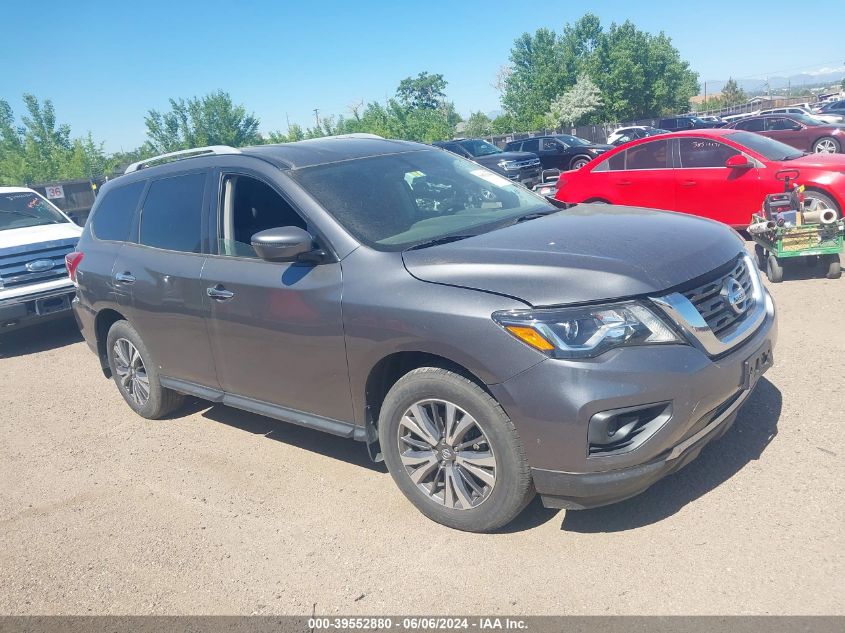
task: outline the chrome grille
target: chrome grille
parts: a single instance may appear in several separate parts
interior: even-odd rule
[[[0,287],[7,289],[56,279],[67,276],[67,272],[64,259],[65,255],[73,251],[78,239],[60,240],[6,249],[0,249]],[[52,267],[42,270],[29,270],[26,265],[42,260],[53,262]]]
[[[739,258],[729,272],[721,274],[707,282],[694,288],[681,293],[690,301],[716,336],[723,334],[753,311],[754,303],[752,288],[752,281],[744,258]],[[720,294],[725,282],[728,277],[733,277],[742,287],[745,292],[746,298],[742,311],[738,314],[732,309]]]

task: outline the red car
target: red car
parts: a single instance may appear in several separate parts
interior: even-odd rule
[[[840,153],[845,151],[845,129],[842,125],[826,123],[806,115],[798,114],[784,114],[752,117],[739,120],[725,127],[734,129],[754,132],[782,142],[803,151],[818,153]]]
[[[806,154],[782,143],[751,132],[728,129],[705,129],[678,132],[636,140],[609,151],[578,170],[565,172],[560,176],[556,198],[566,203],[596,202],[645,207],[682,212],[717,220],[738,228],[747,227],[751,220],[751,214],[759,210],[766,195],[783,191],[784,183],[776,177],[779,171],[790,170],[798,183],[806,186],[805,197],[814,208],[833,208],[840,216],[845,204],[845,154]]]

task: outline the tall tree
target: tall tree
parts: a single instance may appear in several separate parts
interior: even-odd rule
[[[195,147],[211,145],[230,145],[236,147],[258,143],[262,140],[258,133],[259,119],[252,113],[248,114],[243,106],[234,104],[229,94],[221,90],[199,97],[188,99],[169,99],[171,110],[163,113],[156,110],[150,110],[145,119],[147,130],[147,145],[157,152],[162,153]]]
[[[540,29],[533,34],[524,34],[514,42],[510,58],[513,70],[508,78],[502,104],[522,129],[541,126],[552,101],[575,84],[579,75],[586,72],[598,86],[603,97],[603,106],[586,117],[592,120],[624,120],[657,115],[670,111],[687,109],[691,97],[698,91],[697,76],[663,33],[653,35],[638,29],[630,21],[604,29],[596,16],[589,13],[573,24],[565,26],[560,36],[548,29]]]
[[[407,77],[400,82],[396,92],[396,96],[400,103],[406,107],[414,109],[426,109],[433,110],[437,108],[445,98],[445,90],[447,83],[442,74],[430,74],[426,71],[420,73],[415,77]]]
[[[490,118],[481,111],[473,112],[468,118],[464,130],[464,134],[469,137],[481,137],[490,135],[492,132],[492,127]]]
[[[724,106],[728,106],[737,105],[743,103],[747,100],[747,94],[741,89],[733,78],[728,79],[721,92],[721,101]]]
[[[69,124],[58,124],[53,103],[48,99],[41,102],[32,94],[26,94],[22,97],[28,114],[21,117],[22,126],[16,125],[13,110],[8,102],[0,99],[0,183],[17,185],[43,181],[100,176],[112,168],[113,162],[107,158],[102,146],[94,141],[90,134],[82,138],[72,139]]]
[[[567,125],[574,126],[586,116],[602,106],[602,97],[598,87],[586,73],[582,73],[574,85],[552,101],[549,111],[546,116],[546,121],[549,127],[556,128]]]

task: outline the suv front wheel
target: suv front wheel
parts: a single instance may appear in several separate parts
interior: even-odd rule
[[[427,367],[413,370],[398,380],[385,398],[379,418],[379,441],[386,464],[397,486],[420,511],[433,520],[456,529],[477,532],[490,531],[505,525],[518,515],[534,495],[530,471],[521,441],[511,421],[501,407],[485,390],[466,378],[446,369]]]
[[[156,366],[137,331],[126,321],[117,321],[110,328],[107,338],[107,349],[108,361],[112,376],[121,394],[131,408],[142,417],[149,419],[158,419],[177,409],[185,399],[183,395],[161,386]]]

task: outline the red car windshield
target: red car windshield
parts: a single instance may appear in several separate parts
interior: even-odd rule
[[[801,157],[804,153],[786,144],[752,132],[738,131],[726,135],[726,138],[761,155],[768,160],[775,161],[786,161]]]

